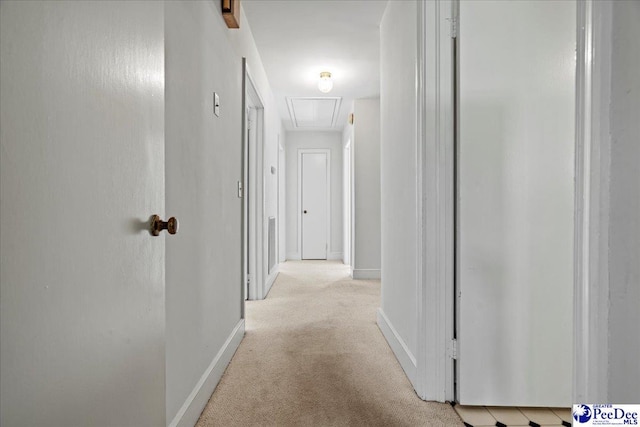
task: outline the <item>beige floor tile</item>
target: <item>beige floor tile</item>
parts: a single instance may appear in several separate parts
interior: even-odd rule
[[[562,420],[553,412],[547,408],[523,408],[519,408],[526,417],[530,420],[540,425],[554,425],[552,426],[562,425]]]
[[[572,416],[571,409],[569,408],[550,408],[555,414],[563,420],[568,422],[571,423],[572,421]]]
[[[500,422],[506,425],[513,426],[529,426],[529,419],[523,415],[523,413],[516,407],[487,407],[488,410],[495,419]]]
[[[462,419],[465,422],[474,426],[495,426],[496,420],[489,412],[485,407],[477,406],[471,406],[456,405],[454,408]]]

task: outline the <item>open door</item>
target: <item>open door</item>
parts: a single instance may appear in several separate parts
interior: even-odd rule
[[[569,407],[571,403],[573,310],[574,91],[575,84],[576,1],[461,1],[459,13],[459,124],[457,282],[459,293],[458,401],[463,404],[476,405]]]
[[[150,216],[158,213],[165,221],[164,118],[164,5],[154,2],[81,2],[21,1],[2,2],[0,18],[0,119],[1,123],[0,158],[0,264],[0,328],[0,425],[112,425],[165,426],[165,232],[154,238],[149,231]]]

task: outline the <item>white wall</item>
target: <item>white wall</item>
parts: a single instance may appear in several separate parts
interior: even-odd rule
[[[611,81],[611,151],[609,257],[609,284],[610,296],[609,319],[609,401],[619,403],[638,403],[640,395],[640,303],[640,110],[640,52],[637,45],[640,38],[640,3],[636,1],[617,1],[613,3],[613,35]]]
[[[342,253],[342,163],[342,147],[341,136],[340,132],[308,131],[291,131],[286,133],[286,235],[287,259],[293,260],[301,259],[301,248],[299,248],[298,223],[299,219],[298,204],[298,150],[305,148],[325,148],[330,150],[331,160],[330,180],[331,184],[331,196],[330,237],[328,259],[342,259]]]
[[[390,1],[381,24],[381,191],[382,291],[381,310],[396,333],[395,340],[405,346],[408,355],[397,355],[410,379],[414,383],[415,366],[411,366],[410,360],[416,356],[417,347],[416,336],[417,318],[416,305],[417,285],[416,278],[417,260],[415,255],[416,241],[416,175],[417,149],[415,112],[416,108],[415,72],[416,68],[417,36],[416,1]],[[394,349],[403,347],[395,345]]]
[[[354,225],[353,236],[353,257],[352,261],[353,277],[357,279],[380,278],[381,242],[381,236],[380,232],[381,222],[380,211],[381,207],[380,192],[380,99],[375,97],[370,99],[359,99],[354,101],[353,110],[355,118],[352,134],[352,148],[354,180],[353,184],[354,198],[353,221]]]
[[[165,30],[166,74],[166,212],[180,220],[180,232],[167,241],[166,285],[166,414],[168,423],[179,420],[186,409],[183,422],[190,423],[196,419],[235,349],[225,347],[225,342],[234,334],[242,334],[236,328],[241,320],[241,200],[237,196],[236,184],[242,177],[241,115],[242,111],[242,61],[224,35],[228,31],[219,12],[220,4],[212,2],[166,2]],[[220,96],[220,118],[213,114],[213,92]],[[208,379],[200,395],[192,402],[189,394],[199,390],[203,379]],[[216,363],[217,354],[226,348],[228,352]],[[213,366],[212,379],[206,374]]]
[[[272,216],[277,217],[278,207],[278,174],[271,174],[271,166],[277,167],[279,154],[278,141],[282,139],[283,133],[281,119],[278,113],[275,100],[249,25],[241,5],[240,29],[227,30],[226,34],[237,56],[247,58],[247,68],[263,104],[264,110],[264,135],[261,155],[263,162],[257,185],[258,191],[258,210],[264,208],[260,214],[262,223],[261,238],[257,266],[260,270],[254,279],[258,279],[258,286],[264,290],[261,296],[265,298],[277,274],[277,268],[268,276],[268,218]],[[218,3],[214,2],[218,8]],[[276,224],[280,224],[277,219]]]

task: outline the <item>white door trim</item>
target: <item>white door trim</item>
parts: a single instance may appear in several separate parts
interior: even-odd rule
[[[327,240],[327,260],[330,251],[331,223],[331,177],[330,173],[331,169],[331,153],[330,149],[297,149],[297,156],[298,169],[297,176],[297,206],[298,210],[297,215],[297,221],[298,237],[297,244],[301,260],[303,255],[302,250],[302,154],[326,154],[327,158],[327,169],[326,173],[327,185],[327,228],[326,232]]]
[[[605,300],[608,292],[608,259],[606,248],[608,237],[608,211],[600,208],[608,203],[608,162],[610,145],[608,115],[600,112],[608,105],[609,87],[601,82],[610,81],[611,29],[611,3],[591,0],[577,3],[576,145],[574,324],[574,402],[607,401],[608,392],[607,375],[607,338],[608,310],[606,305],[597,302]],[[416,229],[418,238],[417,255],[421,262],[418,267],[418,339],[416,391],[422,399],[442,401],[453,400],[453,372],[448,361],[447,342],[453,335],[449,324],[453,319],[453,272],[450,268],[453,240],[449,229],[427,248],[434,226],[454,217],[428,211],[435,206],[451,206],[453,198],[445,183],[453,177],[452,163],[454,155],[448,156],[447,147],[453,143],[447,132],[453,126],[448,124],[452,110],[443,104],[447,95],[446,78],[452,74],[443,58],[449,39],[442,36],[442,18],[449,20],[458,0],[438,0],[433,2],[422,0],[418,2],[418,50],[417,185],[418,218]],[[425,150],[433,148],[434,141],[443,156],[425,157]],[[434,174],[439,192],[428,186]],[[426,116],[424,111],[437,111],[434,117]],[[425,171],[433,171],[431,176],[425,176]],[[435,34],[436,44],[431,39]],[[602,58],[600,63],[593,58]]]
[[[243,137],[246,150],[246,161],[248,161],[248,168],[244,175],[245,183],[244,187],[246,193],[248,190],[248,197],[244,197],[245,208],[247,215],[248,230],[254,229],[254,233],[249,233],[247,253],[250,274],[252,275],[249,287],[249,299],[256,300],[265,298],[265,276],[264,271],[266,266],[265,255],[265,247],[264,202],[264,190],[263,186],[264,180],[264,104],[263,99],[257,89],[248,65],[245,61],[245,80],[243,110],[243,129],[246,129],[247,123],[246,110],[251,107],[256,109],[256,143],[249,147],[247,138]],[[243,277],[246,281],[246,276],[243,271]],[[248,160],[253,158],[253,162]]]
[[[454,183],[453,98],[452,85],[453,67],[451,31],[455,0],[442,0],[432,1],[420,0],[418,4],[417,101],[417,180],[416,184],[417,218],[416,226],[417,244],[417,311],[418,317],[417,334],[417,371],[415,387],[417,393],[423,400],[450,401],[454,399],[453,360],[447,352],[453,337],[454,303]]]
[[[351,137],[349,137],[346,144],[343,148],[343,258],[343,263],[350,266],[352,265],[351,258],[351,239],[352,213],[351,209],[352,205],[351,200],[351,196],[352,190],[351,185],[352,181],[351,177],[352,173],[351,161],[352,157],[351,144]]]
[[[611,67],[612,15],[612,3],[588,0],[577,2],[577,34],[575,180],[574,299],[574,372],[573,403],[608,402],[608,305],[601,302],[608,301],[609,283],[608,275],[609,171],[610,155],[609,112]]]

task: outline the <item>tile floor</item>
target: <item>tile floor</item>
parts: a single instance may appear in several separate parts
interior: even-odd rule
[[[571,427],[572,423],[571,412],[570,408],[536,408],[514,407],[497,407],[465,406],[455,404],[454,408],[468,427],[484,427],[495,426],[500,427],[523,426],[540,427],[563,426]]]

